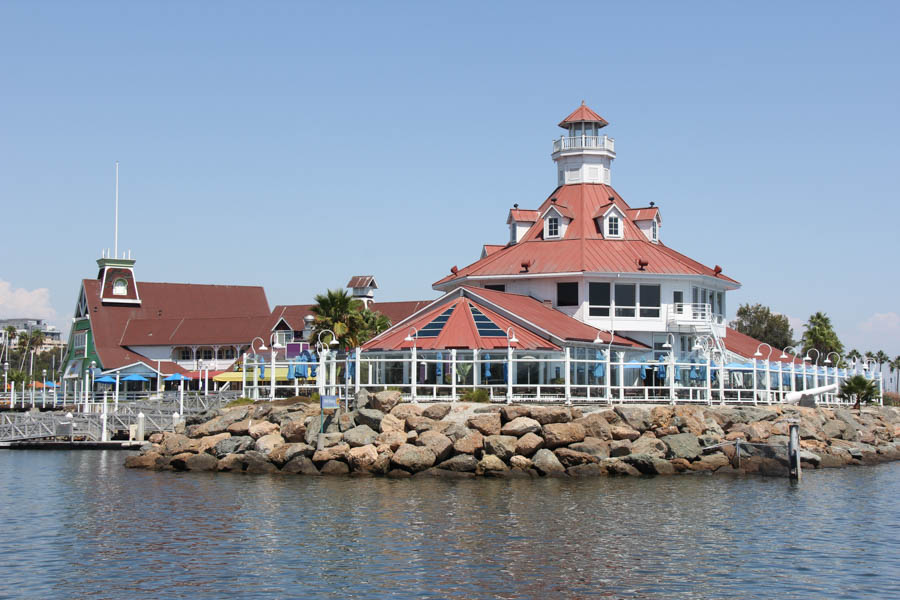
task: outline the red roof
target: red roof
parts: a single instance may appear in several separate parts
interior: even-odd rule
[[[560,273],[644,273],[702,275],[716,278],[731,285],[740,285],[736,281],[667,247],[662,242],[652,243],[633,221],[627,218],[621,221],[622,239],[605,239],[595,219],[600,217],[614,204],[626,217],[631,209],[611,187],[603,184],[576,184],[558,187],[539,209],[542,214],[552,205],[551,198],[573,216],[561,240],[543,240],[543,222],[534,223],[518,243],[503,248],[437,281],[433,286],[438,287],[453,281],[461,282],[470,277],[505,275]],[[642,270],[639,260],[648,262]],[[529,263],[526,272],[523,263]]]
[[[755,353],[762,342],[739,332],[729,327],[723,340],[726,350],[727,350],[748,359],[753,359]],[[798,357],[788,354],[788,359],[781,359],[782,348],[774,348],[769,359],[772,362],[779,362],[803,364],[803,361]],[[764,347],[759,349],[764,360],[769,353],[768,348]]]
[[[484,244],[482,254],[484,256],[488,256],[504,248],[506,245],[502,245]]]
[[[540,218],[540,214],[538,210],[515,209],[516,208],[510,210],[507,224],[513,221],[534,223],[536,220]]]
[[[140,362],[154,366],[156,361],[129,350],[122,344],[123,334],[128,329],[129,321],[164,320],[176,319],[187,321],[209,318],[229,318],[268,317],[270,313],[264,290],[258,286],[233,286],[139,282],[141,305],[121,305],[103,304],[100,299],[100,281],[95,279],[84,279],[83,286],[89,311],[93,341],[104,370],[115,369]],[[199,327],[192,329],[192,337],[186,342],[195,345],[216,343],[211,340],[230,335],[228,331],[215,331]],[[148,324],[138,324],[135,328],[135,338],[147,340],[154,337],[146,334],[156,330]],[[243,328],[235,318],[232,326]],[[173,362],[171,372],[178,372]],[[159,332],[167,330],[163,326]],[[249,343],[249,338],[242,342]]]
[[[120,346],[131,346],[197,345],[195,344],[213,345],[246,344],[256,336],[267,332],[271,317],[267,315],[252,317],[229,317],[153,319],[132,319],[128,321],[120,339]]]
[[[428,305],[431,301],[369,302],[368,309],[382,313],[393,324],[403,320],[418,310]],[[282,317],[295,332],[304,329],[304,318],[308,315],[315,316],[311,309],[314,305],[278,305],[272,312],[269,329],[275,326]]]
[[[659,208],[654,206],[655,207],[650,207],[631,209],[627,212],[628,218],[636,222],[646,220],[651,220],[655,218],[659,218]]]
[[[351,279],[345,287],[350,288],[363,288],[371,286],[377,289],[377,284],[375,281],[374,276],[368,275],[364,275],[362,276],[355,276],[351,278]]]
[[[507,348],[506,336],[480,336],[473,317],[473,311],[478,311],[505,333],[510,326],[518,341],[513,347],[528,350],[543,349],[558,350],[561,341],[594,342],[598,336],[598,330],[543,304],[536,299],[526,296],[463,286],[447,294],[408,319],[398,323],[363,346],[363,350],[398,350],[411,348],[413,344],[404,338],[415,333],[414,328],[420,332],[415,345],[420,349],[486,349]],[[437,336],[427,337],[422,333],[429,324],[447,311],[452,311]],[[623,346],[646,349],[643,344],[621,336],[614,336],[614,343]],[[609,343],[609,334],[602,332],[599,337],[603,343]]]
[[[584,100],[581,105],[561,122],[560,121],[559,126],[568,130],[567,123],[586,122],[595,122],[600,123],[600,127],[608,126],[608,122],[591,109],[585,105]]]

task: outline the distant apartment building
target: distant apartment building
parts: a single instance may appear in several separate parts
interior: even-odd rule
[[[28,337],[35,331],[40,331],[43,335],[43,341],[42,346],[37,350],[40,352],[50,351],[67,345],[61,338],[61,331],[54,326],[47,323],[45,319],[31,318],[10,318],[8,319],[0,319],[0,345],[6,346],[7,342],[7,328],[11,326],[15,328],[16,332],[16,338],[27,335]],[[10,343],[17,344],[15,339]]]

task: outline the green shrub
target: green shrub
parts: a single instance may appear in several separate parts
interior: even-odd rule
[[[488,392],[486,389],[478,388],[473,389],[469,389],[462,395],[461,400],[467,402],[486,403],[490,402],[490,397]]]
[[[251,398],[241,397],[226,403],[225,408],[247,405],[255,403]]]

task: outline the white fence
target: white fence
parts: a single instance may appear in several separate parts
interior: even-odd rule
[[[493,402],[598,403],[634,403],[775,404],[784,403],[788,394],[841,383],[848,377],[861,374],[877,382],[880,402],[884,386],[881,374],[858,369],[840,369],[758,360],[742,363],[715,363],[706,358],[677,359],[670,354],[660,358],[647,357],[627,358],[624,353],[609,352],[586,348],[567,348],[562,352],[531,352],[506,349],[492,351],[462,350],[352,353],[348,354],[325,353],[316,359],[304,361],[245,362],[243,391],[252,398],[271,398],[318,393],[348,397],[362,386],[368,390],[397,389],[410,401],[453,401],[472,397],[474,390],[484,390]],[[820,404],[851,404],[852,400],[842,400],[835,391],[817,395]]]

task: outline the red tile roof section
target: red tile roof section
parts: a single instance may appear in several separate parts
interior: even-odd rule
[[[757,349],[762,342],[728,327],[723,341],[726,349],[745,358],[752,360]],[[787,359],[781,359],[782,348],[773,348],[770,360],[770,362],[783,362],[788,363],[803,364],[803,362],[799,357],[789,354]],[[765,360],[770,351],[765,346],[759,349],[762,354],[762,359]]]
[[[375,282],[374,276],[368,275],[362,276],[355,276],[351,278],[351,279],[345,287],[350,288],[361,288],[368,287],[373,285],[377,290],[377,285]]]
[[[485,244],[483,247],[483,256],[489,256],[494,253],[506,247],[505,245],[501,245]]]
[[[667,247],[662,243],[651,243],[632,220],[626,218],[621,222],[623,238],[605,240],[593,216],[604,214],[613,203],[626,216],[631,209],[611,187],[603,184],[576,184],[558,187],[539,209],[543,214],[551,204],[551,198],[556,198],[558,205],[566,207],[574,216],[561,240],[543,240],[543,224],[538,222],[531,226],[520,241],[473,263],[437,281],[434,285],[438,286],[470,276],[497,275],[517,275],[524,272],[522,263],[529,262],[528,273],[565,273],[569,272],[686,274],[714,277],[730,284],[740,285],[736,281]],[[638,259],[646,260],[649,264],[641,271]]]
[[[584,122],[595,122],[600,123],[600,128],[609,125],[607,121],[601,117],[594,111],[588,107],[587,107],[583,101],[580,106],[562,121],[558,125],[566,130],[569,123]]]
[[[100,299],[100,280],[86,278],[83,283],[90,316],[93,341],[104,369],[114,369],[140,362],[155,366],[155,361],[127,349],[120,342],[130,320],[143,320],[181,318],[186,319],[200,319],[214,317],[265,317],[271,315],[263,288],[258,286],[231,286],[138,282],[141,298],[141,306],[103,304]],[[197,331],[198,337],[190,343],[198,345],[212,343],[206,340],[223,332]]]
[[[642,208],[630,209],[627,213],[628,218],[634,221],[650,220],[655,218],[659,218],[659,207],[646,207]]]
[[[516,209],[511,209],[509,213],[508,222],[509,223],[513,221],[534,223],[540,216],[540,212],[536,210]]]
[[[199,343],[210,345],[246,344],[256,336],[267,331],[271,319],[269,315],[252,317],[226,317],[167,319],[133,319],[128,322],[120,340],[120,345],[125,346],[195,345]]]

